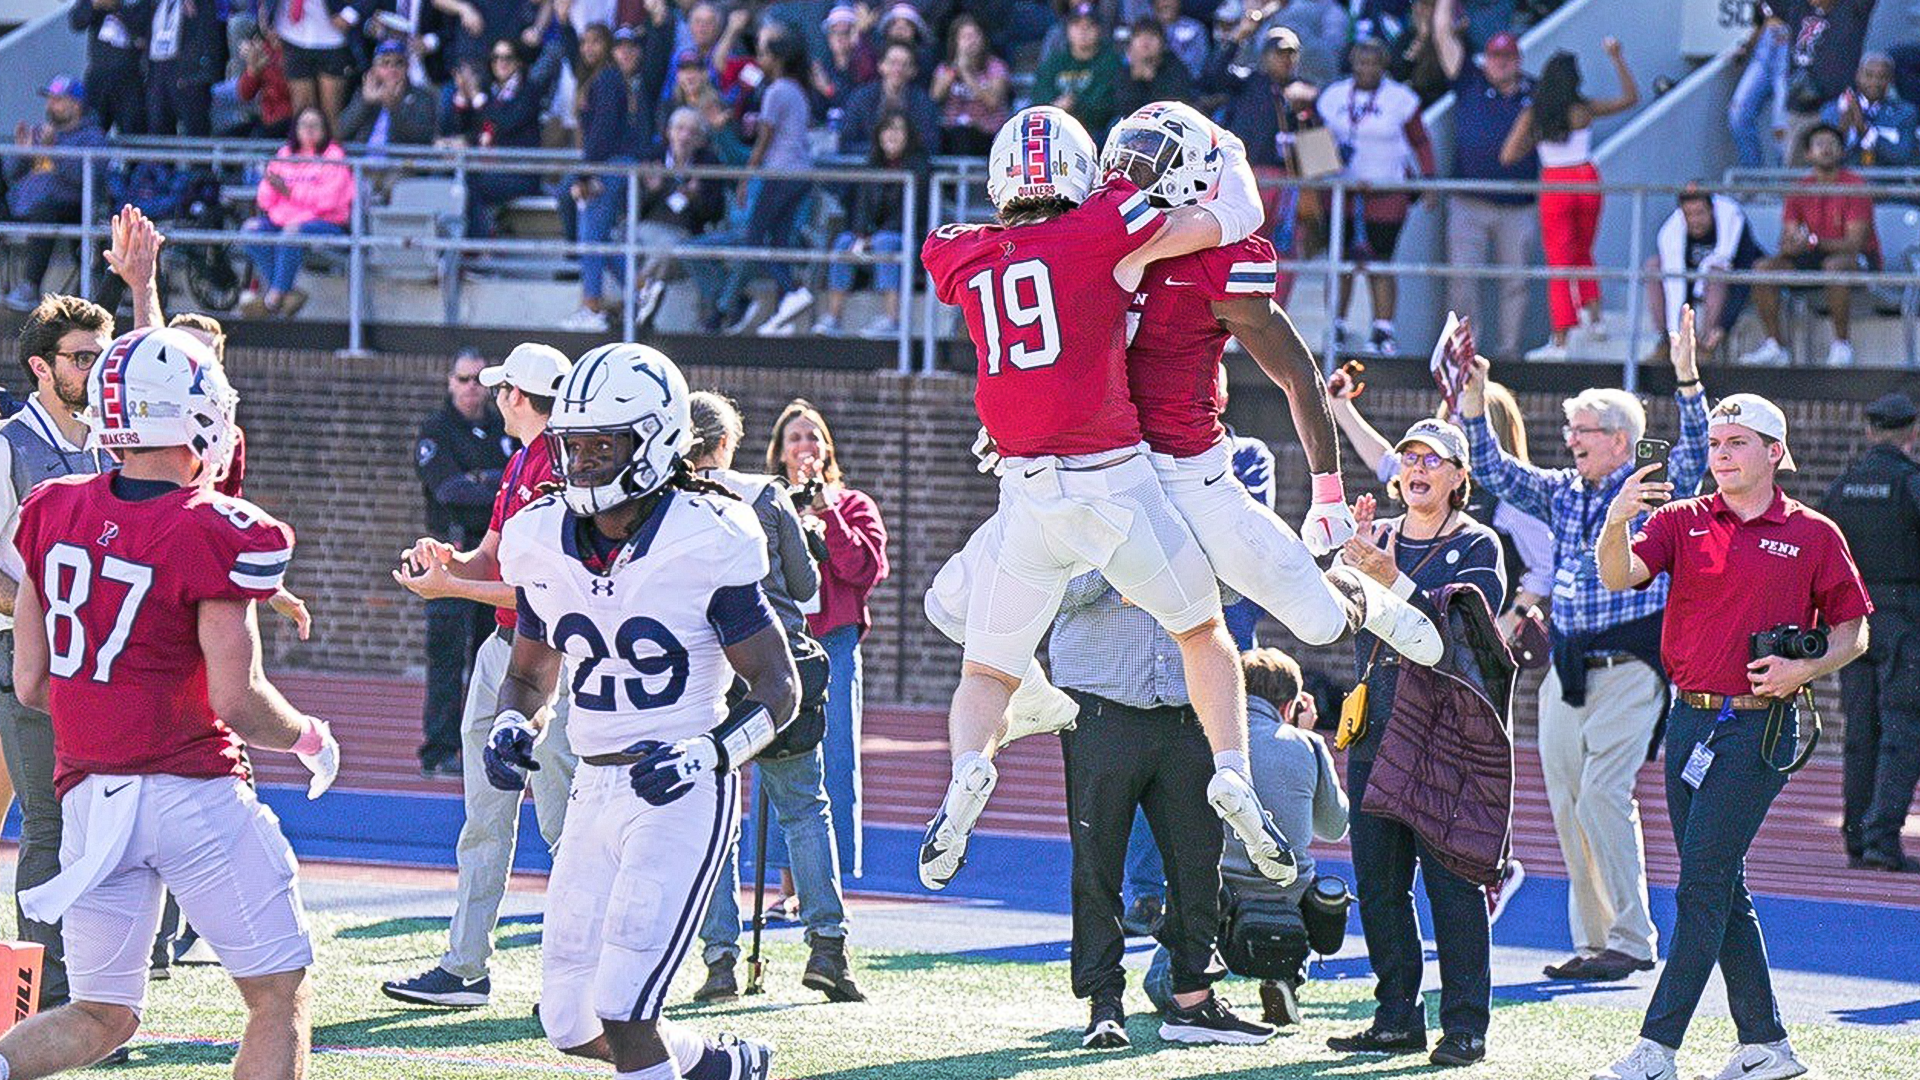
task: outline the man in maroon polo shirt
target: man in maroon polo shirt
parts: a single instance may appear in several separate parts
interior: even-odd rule
[[[1837,525],[1780,491],[1775,474],[1793,468],[1782,411],[1758,395],[1737,394],[1720,401],[1709,416],[1709,468],[1719,488],[1716,494],[1659,505],[1671,496],[1672,484],[1648,479],[1659,464],[1636,470],[1613,502],[1595,551],[1601,581],[1614,591],[1642,587],[1664,570],[1672,581],[1662,632],[1662,658],[1676,689],[1666,737],[1666,794],[1680,860],[1676,921],[1666,964],[1643,1022],[1639,1044],[1595,1080],[1675,1080],[1675,1054],[1716,961],[1720,966],[1740,1043],[1720,1077],[1784,1080],[1807,1072],[1789,1046],[1773,994],[1762,935],[1744,879],[1744,857],[1794,761],[1798,732],[1795,699],[1802,688],[1865,653],[1871,602]],[[1785,625],[1828,628],[1825,655],[1793,659],[1771,654],[1752,659],[1751,635]],[[1628,539],[1631,520],[1657,506],[1638,534]]]

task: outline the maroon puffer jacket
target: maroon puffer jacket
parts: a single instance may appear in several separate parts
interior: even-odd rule
[[[1509,725],[1515,666],[1479,590],[1457,583],[1435,595],[1448,644],[1441,662],[1430,669],[1402,663],[1388,725],[1375,758],[1361,810],[1399,821],[1413,830],[1446,867],[1465,879],[1485,886],[1498,883],[1510,850],[1513,791],[1513,748]]]

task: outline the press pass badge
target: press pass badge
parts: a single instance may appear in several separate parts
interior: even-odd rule
[[[1704,779],[1708,770],[1714,759],[1715,753],[1706,742],[1697,743],[1689,757],[1680,778],[1691,788],[1698,790]]]

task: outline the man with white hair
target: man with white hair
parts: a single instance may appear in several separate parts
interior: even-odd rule
[[[1660,618],[1668,597],[1664,574],[1638,593],[1613,593],[1600,582],[1593,551],[1609,506],[1632,471],[1636,444],[1645,433],[1646,415],[1640,402],[1626,390],[1589,388],[1564,402],[1564,434],[1574,467],[1549,470],[1514,459],[1500,448],[1487,423],[1484,397],[1489,361],[1478,357],[1461,397],[1461,410],[1470,445],[1474,480],[1517,509],[1548,523],[1555,537],[1551,667],[1540,688],[1538,745],[1549,800],[1569,879],[1569,917],[1576,955],[1544,970],[1550,978],[1611,981],[1654,967],[1656,933],[1648,908],[1644,845],[1633,787],[1653,730],[1667,699],[1667,679],[1660,660]],[[1695,356],[1694,317],[1689,306],[1668,346],[1676,378],[1680,436],[1668,459],[1668,477],[1678,492],[1692,492],[1706,470],[1708,416]]]

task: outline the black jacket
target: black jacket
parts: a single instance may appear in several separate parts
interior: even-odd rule
[[[481,422],[471,422],[461,415],[449,399],[423,423],[416,445],[416,470],[424,487],[427,533],[465,548],[477,544],[486,531],[503,472],[508,461],[509,442],[500,415],[489,406]]]
[[[727,193],[732,185],[731,181],[711,177],[697,180],[667,175],[658,188],[650,188],[644,179],[639,187],[639,214],[641,220],[673,225],[686,229],[689,235],[697,235],[725,217]],[[719,165],[719,159],[711,149],[702,147],[690,164],[698,166]],[[665,147],[650,153],[645,160],[654,163],[665,162]],[[672,198],[676,191],[687,196],[684,205]]]
[[[541,145],[541,115],[546,103],[550,100],[561,69],[563,53],[558,36],[551,36],[537,58],[521,75],[511,94],[503,93],[498,83],[489,82],[478,101],[462,102],[450,96],[440,124],[441,135],[462,135],[470,146],[537,148]]]
[[[399,101],[390,110],[388,140],[390,144],[424,145],[432,142],[435,136],[438,105],[435,92],[423,87],[409,85]],[[361,143],[366,141],[373,131],[383,107],[368,102],[357,89],[341,113],[337,137],[340,142]]]
[[[146,5],[140,0],[122,0],[111,10],[96,10],[91,0],[72,0],[69,16],[70,27],[74,32],[85,34],[87,38],[87,66],[90,71],[110,70],[116,67],[137,66],[144,54],[146,35],[151,16],[150,11],[140,10]],[[101,36],[104,31],[109,38],[123,39],[124,44],[111,44]]]

